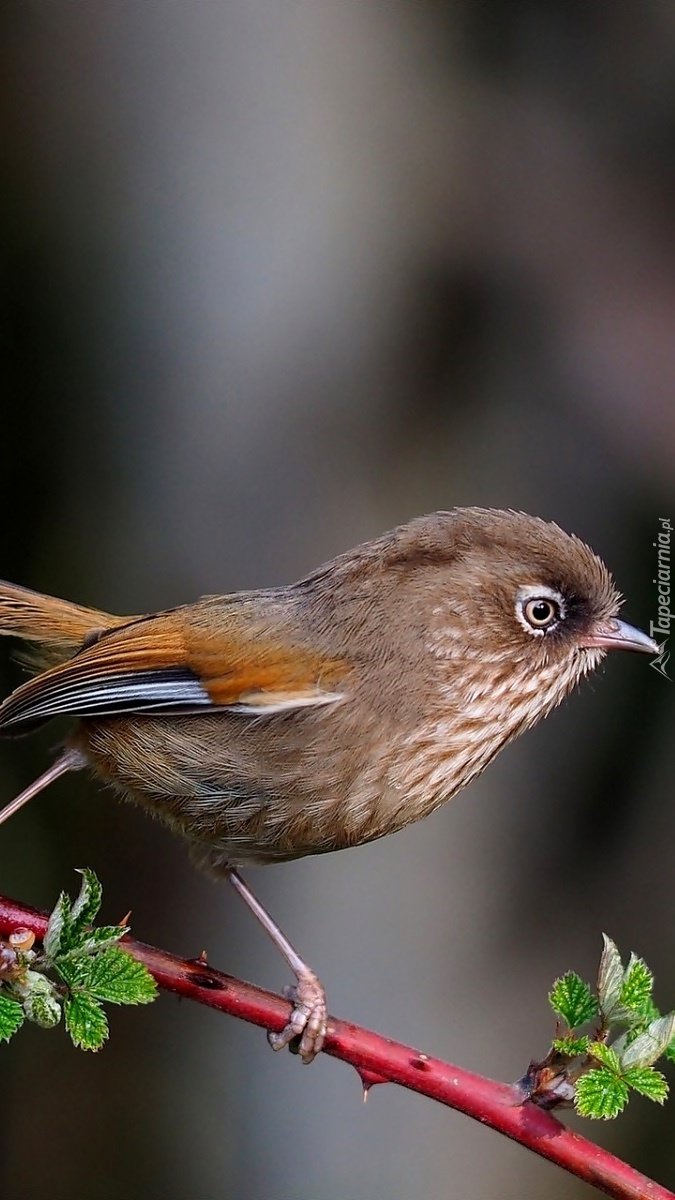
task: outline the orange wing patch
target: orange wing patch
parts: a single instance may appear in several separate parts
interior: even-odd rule
[[[200,629],[191,631],[187,648],[187,663],[206,689],[214,705],[218,707],[251,707],[259,711],[326,703],[337,700],[341,681],[346,675],[346,663],[309,652],[306,648],[273,640],[266,630],[251,629],[248,623],[214,633]]]

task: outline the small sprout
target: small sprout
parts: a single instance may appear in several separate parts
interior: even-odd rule
[[[43,974],[37,971],[28,970],[20,987],[16,987],[17,997],[21,996],[26,1019],[36,1024],[42,1028],[52,1028],[60,1022],[61,1016],[61,1004],[55,985]]]
[[[147,1003],[156,997],[157,985],[147,969],[119,945],[128,930],[126,920],[122,925],[91,927],[101,905],[101,886],[93,872],[84,868],[79,895],[74,903],[62,892],[49,920],[41,951],[34,949],[35,938],[30,930],[16,929],[5,944],[0,941],[0,1040],[8,1040],[26,1019],[46,1028],[56,1026],[64,1014],[66,1028],[76,1046],[86,1050],[98,1050],[108,1036],[108,1022],[101,1003],[130,1004]]]
[[[643,960],[632,952],[625,970],[618,949],[610,938],[603,934],[603,948],[599,968],[596,994],[572,971],[554,982],[548,998],[558,1019],[556,1033],[550,1050],[544,1061],[531,1063],[526,1075],[519,1085],[522,1096],[545,1108],[574,1105],[580,1115],[597,1119],[609,1119],[616,1116],[626,1105],[631,1089],[662,1105],[668,1093],[667,1080],[653,1065],[662,1055],[675,1061],[675,1012],[661,1017],[652,997],[653,974]],[[594,1023],[591,1035],[581,1033],[579,1028]]]

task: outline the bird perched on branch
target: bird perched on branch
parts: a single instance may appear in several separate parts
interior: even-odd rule
[[[154,615],[121,618],[0,582],[0,632],[31,643],[31,662],[39,671],[0,705],[0,734],[23,733],[58,715],[71,714],[77,721],[57,762],[2,811],[0,821],[65,772],[85,767],[121,793],[155,813],[188,840],[199,863],[230,880],[282,952],[296,977],[289,1024],[270,1040],[276,1049],[298,1039],[301,1058],[311,1062],[326,1037],[326,1005],[324,987],[246,885],[237,868],[341,849],[379,838],[427,815],[479,774],[503,746],[547,714],[612,648],[658,653],[656,642],[617,618],[620,600],[606,567],[584,543],[554,525],[518,512],[467,508],[423,516],[337,557],[293,586],[216,596]]]

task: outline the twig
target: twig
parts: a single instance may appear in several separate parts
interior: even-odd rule
[[[517,1087],[493,1081],[347,1022],[330,1017],[324,1053],[347,1062],[356,1069],[366,1090],[377,1083],[392,1082],[419,1092],[488,1125],[618,1200],[675,1200],[675,1195],[595,1144],[566,1128],[551,1114],[522,1099]],[[124,948],[148,967],[160,987],[278,1033],[288,1020],[288,1002],[281,997],[217,971],[201,960],[185,960],[164,951],[125,937]],[[39,939],[44,935],[48,917],[26,906],[0,896],[0,935],[5,936],[21,926],[32,930]]]

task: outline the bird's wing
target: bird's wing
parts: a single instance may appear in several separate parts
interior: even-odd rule
[[[180,714],[222,710],[255,716],[332,703],[344,697],[339,685],[346,673],[346,664],[314,653],[274,635],[264,626],[229,614],[226,621],[217,625],[191,621],[182,609],[142,619],[103,634],[100,639],[63,664],[46,671],[17,688],[0,707],[0,731],[24,724],[37,724],[64,713],[87,717],[129,714]]]

